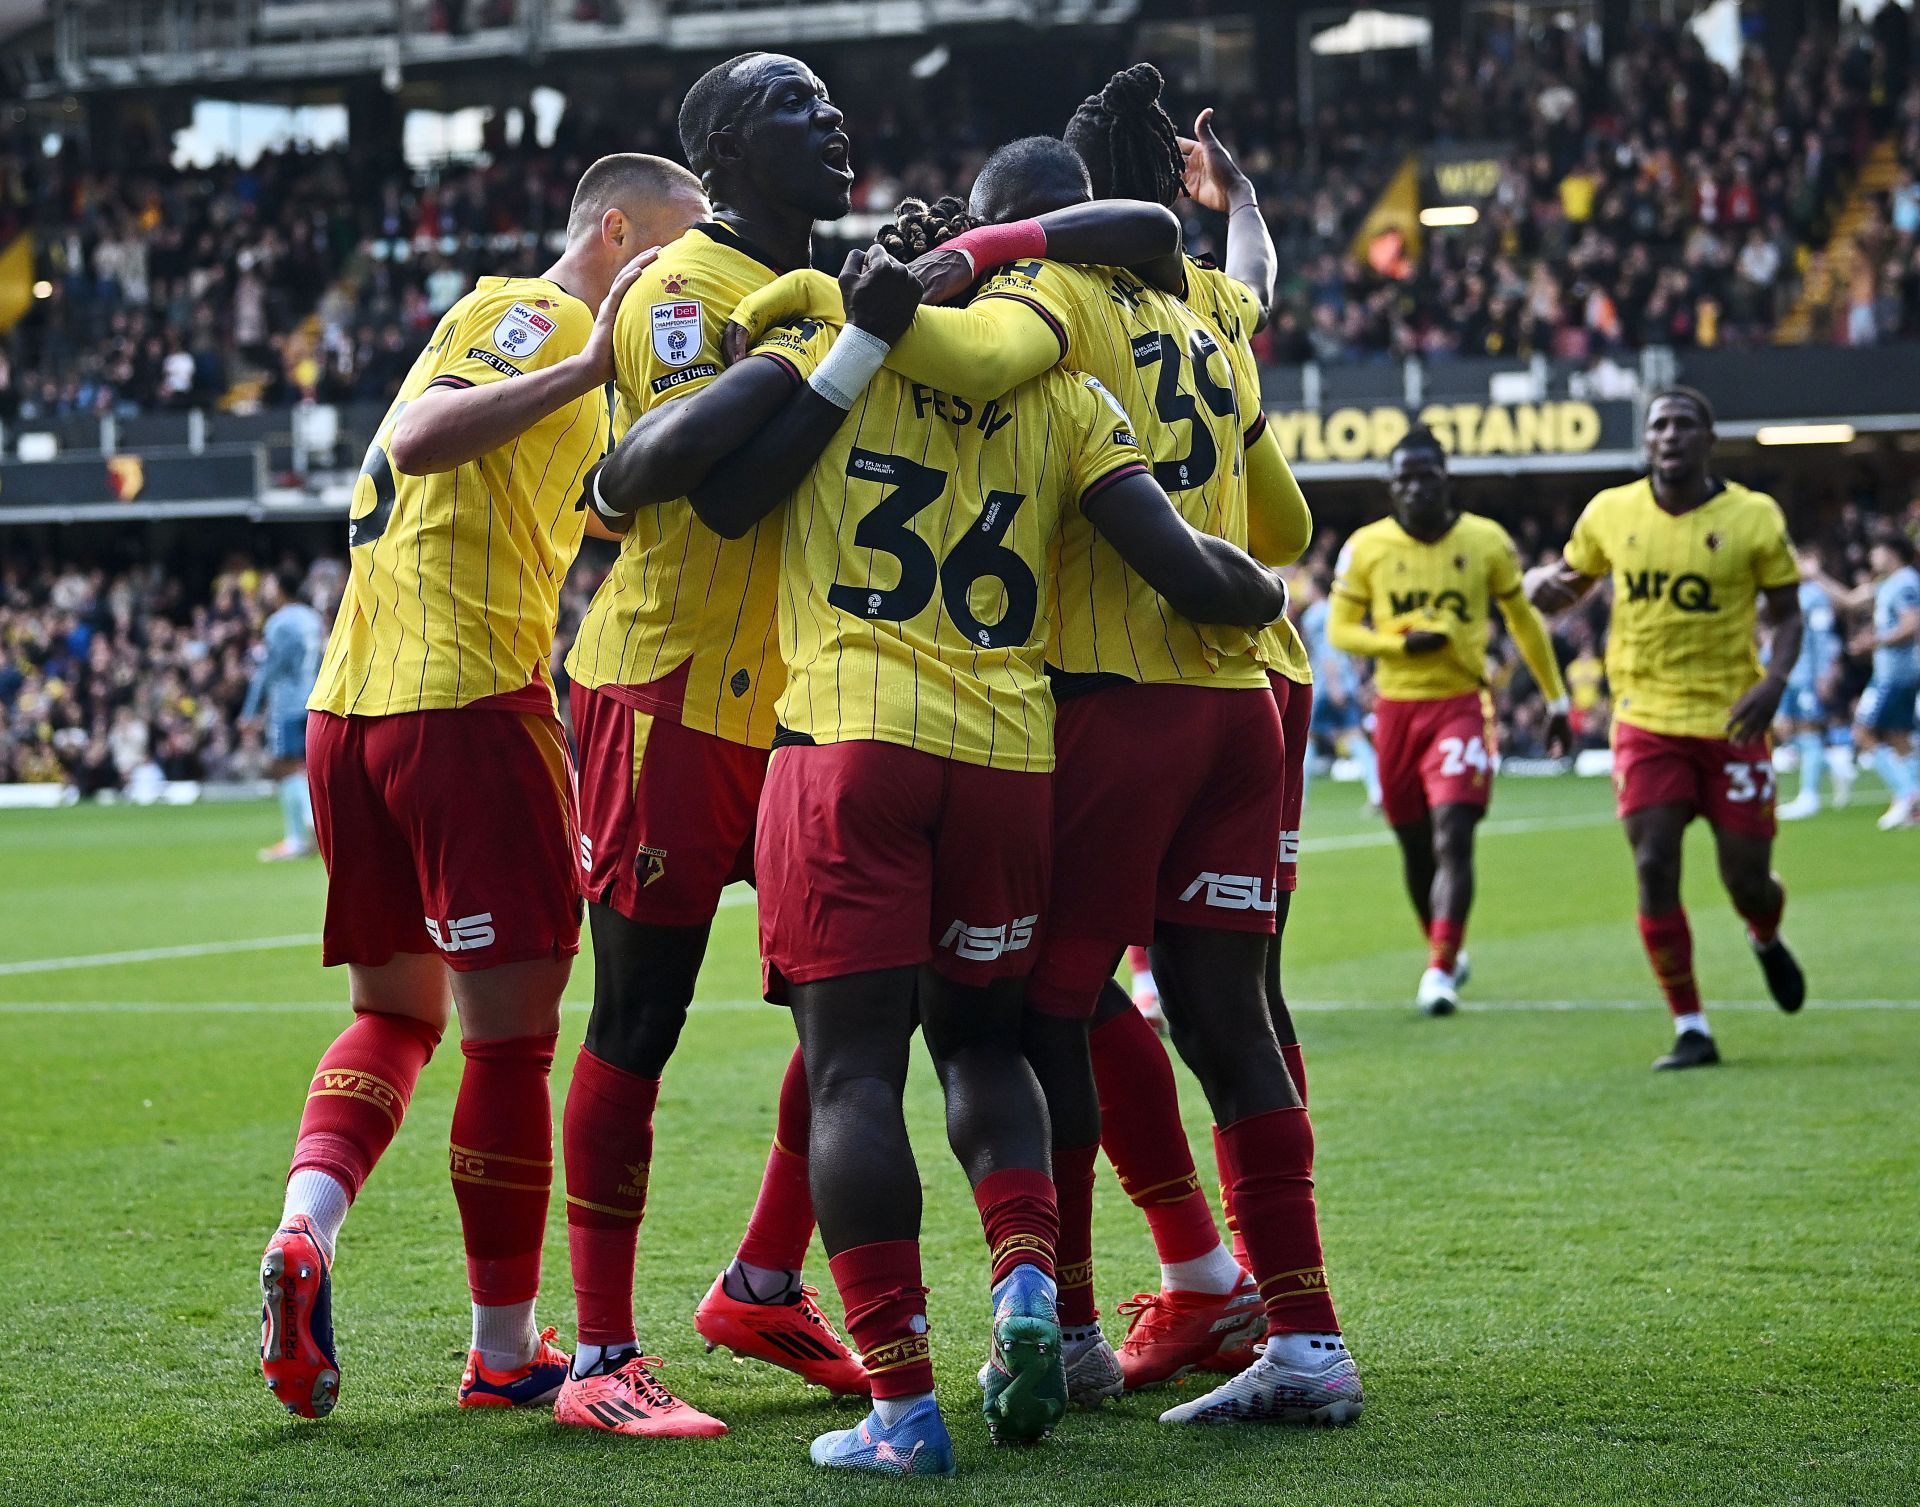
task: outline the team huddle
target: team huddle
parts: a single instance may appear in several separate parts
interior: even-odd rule
[[[314,830],[329,871],[324,961],[348,964],[354,1018],[315,1070],[263,1279],[265,1380],[291,1412],[325,1415],[339,1393],[330,1278],[340,1228],[456,1009],[464,1064],[449,1141],[474,1314],[461,1406],[552,1406],[557,1423],[630,1436],[718,1436],[728,1426],[663,1388],[634,1331],[633,1293],[658,1097],[726,886],[755,883],[765,994],[796,1022],[764,1177],[738,1248],[694,1313],[702,1338],[872,1406],[862,1423],[812,1442],[821,1467],[950,1475],[954,1449],[935,1396],[919,1248],[920,1186],[901,1105],[914,1032],[933,1057],[989,1254],[982,1411],[997,1443],[1039,1441],[1074,1407],[1203,1372],[1218,1383],[1161,1414],[1167,1424],[1350,1423],[1363,1394],[1332,1303],[1315,1207],[1305,1062],[1281,986],[1281,942],[1295,878],[1312,676],[1279,572],[1306,550],[1312,520],[1262,411],[1250,337],[1264,322],[1278,266],[1250,186],[1202,118],[1178,136],[1148,64],[1121,72],[1054,137],[1023,138],[986,161],[965,204],[915,202],[835,279],[810,270],[812,225],[847,214],[852,176],[842,114],[804,63],[753,52],[703,75],[679,112],[687,168],[637,154],[601,159],[580,180],[563,254],[543,278],[487,279],[445,314],[368,451],[351,510],[351,580],[309,705]],[[1482,678],[1490,607],[1497,604],[1558,714],[1565,694],[1541,617],[1614,577],[1622,803],[1640,874],[1643,934],[1680,1027],[1674,1067],[1713,1060],[1678,898],[1679,835],[1695,813],[1714,823],[1723,874],[1783,1008],[1805,993],[1779,929],[1765,735],[1798,647],[1796,573],[1777,508],[1708,472],[1712,417],[1699,395],[1676,390],[1649,412],[1650,479],[1596,498],[1556,570],[1524,585],[1503,531],[1453,509],[1440,445],[1414,428],[1393,456],[1395,516],[1354,537],[1335,583],[1335,642],[1382,660],[1382,781],[1432,955],[1418,1000],[1443,1015],[1463,985],[1473,839],[1495,755]],[[594,1005],[561,1117],[576,1346],[567,1354],[534,1319],[554,1160],[549,1075],[583,910],[594,940]],[[1095,1310],[1092,1185],[1102,1149],[1150,1227],[1163,1272],[1116,1352]],[[1211,1108],[1226,1235],[1201,1188],[1164,1046],[1112,977],[1129,945],[1149,945],[1165,1013]],[[549,680],[560,583],[588,529],[621,541],[567,660],[578,777]],[[1171,206],[1183,193],[1229,217],[1224,268],[1187,256]],[[844,1307],[848,1346],[802,1278],[816,1224]],[[1753,653],[1757,593],[1774,629],[1764,676]]]

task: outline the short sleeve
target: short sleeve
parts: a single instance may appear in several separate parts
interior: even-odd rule
[[[615,354],[620,392],[635,413],[648,411],[660,402],[698,392],[724,370],[718,345],[724,325],[736,299],[723,288],[703,287],[699,267],[680,256],[665,270],[656,262],[624,297],[615,325]]]
[[[1597,517],[1598,499],[1583,510],[1563,551],[1563,558],[1569,567],[1584,577],[1599,578],[1609,574],[1611,567],[1601,536],[1601,526]]]
[[[1070,453],[1071,492],[1081,506],[1110,486],[1128,476],[1149,469],[1128,414],[1118,399],[1093,376],[1077,372],[1064,372],[1061,384],[1066,412],[1064,416],[1074,440]]]
[[[1080,301],[1079,281],[1084,275],[1050,262],[1032,260],[1008,264],[989,277],[976,296],[976,301],[989,298],[1006,298],[1023,304],[1034,310],[1050,328],[1059,342],[1062,360],[1073,355],[1074,315]]]
[[[525,289],[478,289],[449,310],[440,333],[444,341],[436,373],[428,386],[472,387],[541,370],[581,352],[590,334],[593,322],[584,305],[575,300],[537,294]]]
[[[1332,591],[1364,605],[1372,602],[1371,559],[1362,539],[1356,534],[1343,544],[1336,561]]]
[[[1516,546],[1510,535],[1498,524],[1490,522],[1488,526],[1488,587],[1491,595],[1498,600],[1507,600],[1522,589],[1522,574]]]
[[[776,362],[789,372],[797,383],[804,383],[826,355],[838,333],[837,327],[819,319],[804,318],[784,323],[770,330],[752,349],[751,356]]]
[[[1758,588],[1764,591],[1799,584],[1800,576],[1783,512],[1771,497],[1761,497],[1765,507],[1760,519],[1761,534],[1755,556],[1755,577]]]

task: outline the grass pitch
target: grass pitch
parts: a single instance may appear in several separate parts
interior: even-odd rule
[[[319,866],[260,867],[252,851],[277,835],[271,806],[0,813],[0,1048],[13,1076],[0,1108],[0,1354],[0,1501],[10,1504],[446,1503],[879,1501],[924,1492],[951,1503],[1654,1504],[1913,1503],[1920,1487],[1920,1315],[1913,1254],[1920,1229],[1920,832],[1875,833],[1872,802],[1784,830],[1777,860],[1792,892],[1786,924],[1812,978],[1812,1003],[1793,1020],[1770,1009],[1696,828],[1687,877],[1701,972],[1727,1065],[1682,1076],[1647,1071],[1669,1032],[1634,932],[1628,857],[1600,782],[1503,780],[1482,842],[1469,1008],[1447,1022],[1417,1018],[1408,1002],[1423,959],[1386,833],[1360,814],[1353,790],[1318,785],[1287,950],[1312,1076],[1321,1212],[1334,1291],[1367,1386],[1367,1416],[1349,1431],[1176,1430],[1156,1424],[1166,1391],[1072,1417],[1049,1444],[1017,1453],[989,1446],[972,1379],[986,1332],[983,1249],[971,1201],[943,1143],[930,1073],[917,1074],[909,1109],[928,1195],[925,1247],[940,1384],[964,1474],[951,1488],[824,1478],[805,1463],[806,1440],[858,1417],[776,1371],[703,1354],[688,1318],[734,1242],[756,1185],[791,1027],[755,995],[751,906],[723,910],[694,1016],[666,1084],[640,1266],[641,1335],[675,1389],[732,1424],[728,1439],[645,1445],[557,1430],[545,1415],[462,1414],[451,1405],[466,1343],[466,1300],[443,1149],[460,1056],[449,1043],[427,1071],[402,1134],[346,1225],[335,1289],[344,1374],[339,1410],[317,1425],[283,1415],[258,1380],[255,1263],[273,1218],[311,1064],[344,1019],[341,982],[318,968]],[[1096,1228],[1101,1308],[1154,1281],[1145,1228],[1104,1173]],[[563,1226],[555,1199],[542,1318],[571,1333]],[[585,1027],[583,1002],[565,1017],[562,1065]],[[1183,1078],[1190,1127],[1205,1147],[1202,1101]],[[589,994],[584,957],[570,997]]]

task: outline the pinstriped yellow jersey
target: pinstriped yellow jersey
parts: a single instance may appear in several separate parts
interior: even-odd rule
[[[566,667],[574,681],[592,687],[644,688],[686,669],[665,692],[633,697],[655,713],[675,717],[689,728],[749,746],[770,747],[782,674],[774,625],[779,559],[779,525],[765,520],[739,540],[724,540],[701,523],[684,497],[639,511],[623,541],[614,568],[597,592],[581,624]],[[616,321],[616,439],[650,408],[700,391],[721,373],[720,338],[728,316],[742,297],[774,280],[781,270],[728,227],[716,222],[696,225],[668,246],[628,293]]]
[[[1578,519],[1563,555],[1568,565],[1585,576],[1612,576],[1613,601],[1605,662],[1617,720],[1657,733],[1720,738],[1734,704],[1762,678],[1755,638],[1758,593],[1797,583],[1799,577],[1783,515],[1773,498],[1728,481],[1704,504],[1680,516],[1669,514],[1656,501],[1648,479],[1597,493]]]
[[[1013,299],[1035,310],[1055,330],[1066,364],[1098,378],[1132,417],[1156,478],[1191,526],[1244,548],[1247,537],[1243,429],[1258,410],[1258,389],[1243,390],[1241,376],[1204,320],[1179,299],[1149,287],[1127,271],[1034,261],[1007,266],[984,283],[979,299]],[[1065,691],[1077,676],[1115,675],[1138,682],[1187,682],[1234,688],[1267,688],[1266,673],[1255,652],[1255,635],[1239,628],[1196,625],[1177,615],[1075,509],[1067,518],[1055,587],[1058,617],[1047,657]]]
[[[868,739],[899,744],[963,763],[1037,773],[1054,768],[1054,707],[1045,672],[1052,577],[1066,519],[1078,517],[1083,500],[1147,466],[1123,408],[1091,377],[1055,368],[990,402],[940,392],[884,369],[872,380],[810,474],[773,520],[784,536],[778,625],[788,681],[778,707],[781,726],[822,743]],[[838,333],[834,326],[810,320],[772,332],[755,350],[805,380]]]
[[[512,442],[447,472],[416,477],[395,472],[384,448],[405,405],[433,386],[470,387],[544,369],[584,348],[595,313],[556,284],[538,278],[485,278],[445,313],[378,429],[355,484],[349,522],[350,574],[309,707],[342,715],[378,715],[460,707],[488,698],[511,697],[491,704],[551,713],[555,707],[546,669],[556,628],[559,588],[584,532],[584,515],[575,507],[584,474],[607,450],[608,416],[604,393],[594,390],[539,421]]]
[[[1413,537],[1391,516],[1356,529],[1346,542],[1337,561],[1332,591],[1364,605],[1376,631],[1401,634],[1416,630],[1445,633],[1450,647],[1421,657],[1383,657],[1376,662],[1377,691],[1391,700],[1440,700],[1483,689],[1493,602],[1510,602],[1521,591],[1521,573],[1513,541],[1498,522],[1463,512],[1444,536],[1431,543]]]
[[[1212,326],[1236,371],[1236,379],[1244,389],[1257,397],[1254,412],[1247,417],[1246,444],[1256,440],[1267,419],[1257,400],[1261,385],[1250,341],[1259,319],[1259,307],[1250,288],[1221,270],[1186,259],[1187,292],[1185,301]],[[1258,633],[1258,655],[1268,668],[1297,684],[1312,684],[1311,659],[1295,626],[1290,618],[1285,618]]]

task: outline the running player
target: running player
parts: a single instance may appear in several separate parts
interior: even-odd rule
[[[1842,648],[1835,606],[1820,578],[1818,552],[1804,546],[1795,552],[1801,575],[1799,598],[1805,628],[1802,651],[1789,677],[1778,726],[1793,743],[1799,755],[1800,788],[1795,798],[1778,809],[1779,820],[1800,820],[1816,815],[1823,809],[1820,788],[1823,770],[1832,776],[1835,807],[1847,805],[1853,776],[1851,762],[1829,757],[1827,735],[1836,720],[1829,702]]]
[[[278,786],[284,833],[282,840],[258,853],[264,863],[309,857],[315,850],[313,813],[306,771],[307,700],[317,679],[328,628],[317,609],[300,598],[300,576],[290,569],[266,575],[262,593],[276,605],[263,625],[257,665],[240,714],[244,723],[261,717],[271,762],[269,772]]]
[[[1466,972],[1464,935],[1474,892],[1474,834],[1490,800],[1496,743],[1485,669],[1492,608],[1497,605],[1548,706],[1548,752],[1560,758],[1571,748],[1568,698],[1546,626],[1525,598],[1514,542],[1496,522],[1456,508],[1444,449],[1430,430],[1416,425],[1389,456],[1392,516],[1363,526],[1346,541],[1337,566],[1329,637],[1337,648],[1377,660],[1376,735],[1384,810],[1401,848],[1407,887],[1430,950],[1415,1001],[1428,1016],[1453,1014]]]
[[[1774,776],[1767,736],[1801,647],[1799,576],[1782,514],[1772,499],[1713,473],[1714,415],[1706,397],[1691,388],[1670,388],[1653,396],[1645,422],[1649,476],[1597,494],[1582,513],[1560,560],[1529,573],[1526,590],[1533,606],[1552,614],[1574,605],[1605,575],[1614,585],[1606,668],[1614,693],[1613,751],[1617,804],[1635,860],[1641,937],[1676,1024],[1676,1042],[1653,1066],[1662,1070],[1704,1066],[1720,1060],[1694,980],[1691,930],[1680,897],[1682,841],[1688,823],[1702,815],[1713,829],[1720,877],[1741,916],[1773,999],[1790,1014],[1805,1002],[1805,976],[1779,933],[1785,892],[1770,866],[1774,832]],[[1756,598],[1763,598],[1771,630],[1771,660],[1763,675],[1755,648]]]
[[[715,198],[716,216],[664,252],[619,327],[617,450],[595,480],[596,509],[622,521],[645,502],[584,621],[569,660],[582,753],[586,886],[596,957],[596,1000],[566,1108],[569,1237],[581,1323],[573,1377],[555,1410],[562,1422],[650,1434],[661,1393],[641,1362],[632,1317],[633,1268],[660,1076],[682,1029],[722,888],[752,875],[752,836],[783,677],[774,624],[779,532],[773,524],[724,540],[700,522],[686,495],[720,456],[707,390],[721,370],[721,324],[742,295],[809,261],[811,225],[845,215],[852,178],[843,116],[806,65],[774,54],[748,54],[714,68],[690,90],[679,117],[683,148]],[[787,1368],[838,1393],[865,1394],[867,1378],[801,1280],[814,1222],[805,1152],[810,1129],[804,1072],[796,1053],[780,1090],[776,1138],[745,1238],[696,1311],[696,1328],[707,1341]],[[1177,246],[1178,223],[1158,209],[1126,217],[1121,246],[1149,256]],[[1082,227],[1103,247],[1118,217],[1106,214],[1034,229],[1042,245],[1054,234],[1072,255]],[[980,270],[997,264],[976,240]]]
[[[1883,832],[1920,823],[1920,752],[1914,745],[1916,699],[1920,697],[1920,570],[1915,567],[1915,545],[1899,528],[1890,525],[1874,538],[1868,557],[1873,581],[1852,591],[1829,582],[1837,602],[1849,611],[1871,610],[1871,625],[1857,633],[1849,645],[1852,653],[1871,656],[1871,677],[1856,706],[1854,734],[1858,753],[1868,758],[1890,791],[1892,802],[1877,824]]]
[[[1029,991],[1029,1055],[1043,1071],[1059,1154],[1063,1268],[1091,1272],[1090,1172],[1082,1211],[1078,1158],[1090,1168],[1100,1127],[1087,1046],[1087,1023],[1126,944],[1162,933],[1189,1002],[1184,1051],[1206,1088],[1235,1168],[1235,1200],[1259,1278],[1234,1297],[1236,1328],[1267,1310],[1268,1356],[1219,1392],[1167,1412],[1167,1421],[1346,1420],[1359,1413],[1359,1380],[1337,1332],[1311,1206],[1311,1130],[1268,1022],[1263,979],[1280,839],[1278,710],[1251,637],[1199,630],[1177,619],[1111,555],[1069,533],[1058,588],[1063,623],[1048,657],[1056,698],[1062,702],[1053,917]],[[967,310],[923,309],[887,360],[902,375],[938,388],[970,380],[983,392],[1021,380],[1062,357],[1087,369],[1150,419],[1141,429],[1157,473],[1188,517],[1227,538],[1248,538],[1243,431],[1257,404],[1207,326],[1183,303],[1128,272],[1072,270],[1047,261],[1022,261],[993,277]],[[1087,199],[1086,165],[1059,140],[1034,136],[1001,149],[980,172],[969,209],[980,220],[1018,234],[1019,216]],[[1090,1289],[1067,1347],[1088,1397],[1111,1391],[1120,1380],[1092,1314]],[[818,277],[771,287],[734,314],[745,327],[817,308]]]
[[[533,1313],[551,1174],[551,1116],[547,1087],[562,992],[578,942],[577,842],[571,762],[547,677],[560,584],[585,527],[576,503],[586,471],[605,451],[614,320],[649,251],[706,212],[697,181],[675,164],[637,154],[598,160],[576,188],[562,257],[539,278],[487,278],[445,313],[377,432],[356,486],[349,527],[351,574],[310,704],[311,775],[318,843],[330,876],[322,958],[348,967],[354,1021],[324,1054],[308,1091],[281,1221],[263,1256],[263,1373],[280,1402],[304,1417],[331,1411],[340,1379],[332,1332],[330,1272],[345,1212],[397,1130],[418,1076],[457,1006],[465,1067],[454,1111],[450,1163],[473,1295],[473,1343],[458,1397],[463,1406],[535,1405],[553,1397],[568,1360],[535,1329]]]

